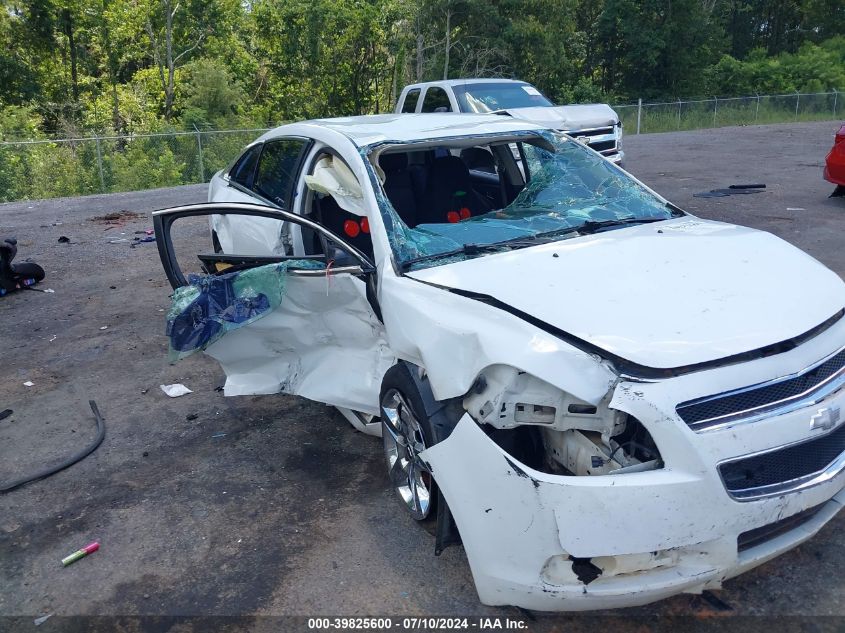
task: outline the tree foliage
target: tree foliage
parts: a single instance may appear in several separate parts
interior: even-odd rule
[[[533,82],[556,102],[585,101],[845,89],[845,2],[833,0],[0,0],[0,134],[7,138],[121,134],[178,129],[265,126],[292,119],[390,111],[401,86],[412,81],[469,76],[517,77]],[[184,168],[162,157],[161,174]]]

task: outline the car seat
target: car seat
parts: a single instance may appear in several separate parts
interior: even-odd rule
[[[393,154],[384,154],[379,157],[379,165],[385,174],[384,189],[387,196],[396,211],[407,226],[414,226],[417,222],[417,205],[411,173],[408,168],[408,156],[404,153],[397,153]]]
[[[490,210],[488,204],[472,187],[468,168],[459,157],[448,155],[436,159],[432,162],[428,176],[428,186],[417,214],[419,224],[434,223],[455,223],[473,216],[484,214]]]

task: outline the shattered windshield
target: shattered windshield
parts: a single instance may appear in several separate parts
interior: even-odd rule
[[[375,187],[397,264],[403,271],[424,268],[582,235],[642,223],[665,220],[682,214],[591,150],[559,133],[545,131],[510,135],[506,141],[499,137],[476,138],[480,145],[467,147],[467,139],[454,139],[434,148],[410,144],[390,145],[378,159],[384,187]]]
[[[546,107],[554,105],[531,85],[507,82],[493,82],[489,83],[476,83],[454,86],[453,89],[459,103],[461,112],[474,113],[487,113],[499,110],[533,107]]]

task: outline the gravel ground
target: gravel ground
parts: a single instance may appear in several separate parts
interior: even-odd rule
[[[224,399],[215,389],[225,378],[216,363],[202,354],[168,365],[163,327],[169,292],[153,243],[131,248],[123,240],[151,226],[149,212],[157,208],[205,200],[205,186],[0,205],[0,235],[16,235],[21,255],[43,264],[52,293],[20,292],[0,299],[0,334],[4,356],[0,369],[0,408],[15,412],[0,423],[0,482],[35,469],[88,443],[95,431],[87,400],[96,400],[107,422],[106,440],[91,457],[52,477],[0,496],[0,615],[32,618],[42,615],[343,615],[414,614],[521,616],[519,610],[490,608],[479,604],[462,547],[433,557],[433,538],[405,515],[386,483],[379,440],[356,433],[332,408],[287,395]],[[833,187],[821,179],[822,161],[832,142],[836,123],[806,123],[626,137],[627,167],[652,187],[695,215],[767,229],[807,251],[845,276],[845,199],[829,199]],[[679,596],[654,605],[618,612],[617,626],[655,616],[768,615],[845,615],[843,515],[807,544],[733,581],[717,594],[722,603],[697,596]],[[693,193],[748,181],[767,183],[766,193],[713,199],[693,198]],[[65,569],[58,563],[61,558],[96,538],[102,550]],[[591,630],[595,622],[541,615],[537,623],[574,630]],[[182,381],[195,392],[179,399],[167,399],[157,385]],[[91,218],[124,210],[139,214],[116,226]],[[58,630],[63,620],[55,617],[42,630]]]

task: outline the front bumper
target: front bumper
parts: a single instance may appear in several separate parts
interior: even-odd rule
[[[674,406],[697,392],[769,372],[775,366],[810,364],[806,345],[791,352],[775,357],[653,383],[619,383],[611,406],[633,415],[648,428],[663,456],[666,467],[655,471],[589,477],[559,476],[536,471],[520,463],[493,442],[467,414],[462,418],[449,438],[424,452],[460,531],[481,601],[490,605],[514,605],[541,611],[587,610],[641,605],[682,592],[698,593],[773,558],[814,535],[845,503],[845,470],[815,485],[778,496],[739,502],[728,495],[716,467],[722,461],[813,437],[806,408],[711,432],[694,433],[675,415]],[[738,538],[812,509],[817,511],[798,524],[739,549]],[[582,582],[570,559],[611,562],[610,571],[589,582]],[[845,389],[832,394],[823,405],[845,409]]]

